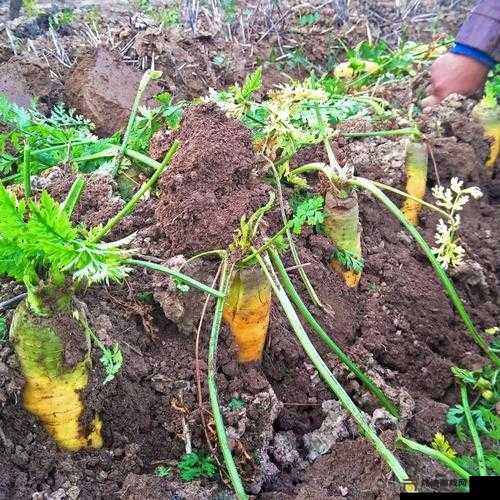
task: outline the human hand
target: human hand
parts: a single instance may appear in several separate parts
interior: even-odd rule
[[[465,96],[470,96],[482,88],[487,78],[489,68],[484,64],[471,57],[448,52],[437,59],[432,65],[430,70],[431,74],[431,80],[426,90],[427,97],[421,101],[422,108],[433,106],[437,104],[450,94],[455,93]]]

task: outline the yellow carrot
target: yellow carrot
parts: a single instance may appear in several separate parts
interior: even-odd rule
[[[479,122],[483,127],[485,138],[490,141],[490,155],[485,165],[490,175],[491,175],[500,151],[500,107],[496,100],[496,96],[490,96],[486,95],[474,108],[472,114]]]
[[[352,193],[349,197],[342,199],[328,192],[325,198],[325,231],[330,240],[336,245],[336,251],[331,262],[331,267],[342,275],[347,286],[352,288],[357,286],[361,277],[362,265],[361,234],[361,226],[359,220],[359,208],[356,194]]]
[[[100,448],[103,444],[101,433],[102,423],[98,416],[94,416],[85,427],[83,421],[85,409],[82,393],[87,386],[90,366],[90,340],[88,334],[88,325],[82,307],[70,300],[66,300],[64,307],[52,306],[58,309],[45,318],[33,313],[26,302],[21,303],[16,309],[11,326],[10,337],[15,349],[25,380],[23,391],[23,403],[26,410],[38,417],[46,430],[61,448],[68,451],[77,451],[84,448]]]
[[[271,288],[262,270],[258,266],[235,270],[225,304],[222,317],[228,324],[239,350],[239,361],[243,363],[261,361],[268,329],[271,305]]]
[[[426,191],[428,163],[428,153],[425,143],[408,140],[406,147],[405,163],[406,183],[406,192],[412,196],[420,199],[424,198]],[[419,214],[423,205],[413,199],[407,198],[403,203],[401,210],[406,217],[412,224],[417,225]]]

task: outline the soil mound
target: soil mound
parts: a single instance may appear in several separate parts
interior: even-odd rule
[[[110,135],[126,126],[142,73],[134,70],[125,64],[118,55],[103,47],[99,47],[94,51],[84,54],[68,76],[65,85],[65,98],[66,102],[92,121],[96,126],[96,134],[104,136]],[[148,87],[143,98],[143,104],[147,103],[152,97],[160,92],[160,87],[153,82]]]
[[[156,214],[170,244],[171,255],[204,251],[227,247],[232,241],[234,231],[238,228],[241,216],[250,214],[267,200],[265,187],[255,180],[253,170],[257,162],[252,147],[250,134],[241,123],[228,118],[212,106],[204,105],[188,109],[178,136],[181,146],[171,166],[160,182],[162,192]]]

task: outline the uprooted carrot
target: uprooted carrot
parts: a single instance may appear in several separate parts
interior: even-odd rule
[[[26,153],[22,171],[24,190],[23,200],[0,184],[0,276],[7,276],[23,284],[27,291],[26,300],[16,307],[10,331],[10,336],[24,377],[23,402],[26,409],[39,418],[45,429],[62,449],[76,451],[85,448],[100,448],[103,443],[101,432],[102,422],[92,409],[86,405],[85,395],[91,388],[91,376],[90,338],[96,341],[103,354],[101,360],[107,376],[104,383],[112,379],[121,367],[122,357],[117,345],[112,351],[104,346],[90,329],[82,306],[75,297],[75,283],[88,285],[93,283],[123,280],[129,271],[129,265],[142,262],[129,259],[130,253],[121,247],[130,242],[130,238],[108,243],[100,242],[126,215],[131,213],[147,191],[152,187],[175,154],[179,143],[174,143],[161,164],[154,161],[156,172],[134,195],[114,217],[96,232],[72,223],[71,215],[85,186],[83,178],[77,177],[63,203],[58,203],[44,190],[37,200],[31,197],[30,155]],[[192,285],[210,292],[209,288],[187,277]],[[170,273],[181,279],[180,274],[166,269]]]
[[[414,198],[423,199],[426,192],[428,161],[428,154],[426,145],[422,142],[417,142],[410,139],[406,142],[405,155],[406,192]],[[403,204],[401,210],[410,222],[415,225],[418,224],[418,219],[422,206],[419,202],[411,198],[406,198]]]
[[[328,191],[325,198],[325,231],[330,240],[335,244],[336,249],[331,262],[331,267],[342,275],[347,286],[352,288],[358,285],[361,275],[363,264],[361,246],[361,225],[359,219],[359,208],[356,194],[353,191],[348,197],[344,198],[337,196]]]
[[[46,310],[47,318],[34,313],[27,302],[20,304],[16,310],[11,327],[10,335],[25,379],[23,391],[23,404],[28,411],[39,418],[43,426],[61,448],[70,451],[75,451],[85,448],[100,448],[104,444],[101,434],[102,422],[97,415],[89,415],[89,419],[85,425],[86,408],[81,395],[89,381],[89,371],[91,367],[89,329],[82,307],[70,296],[54,296]]]
[[[490,154],[484,166],[488,169],[489,174],[493,174],[493,169],[499,154],[500,148],[500,107],[498,104],[494,82],[488,82],[485,88],[485,95],[481,100],[474,108],[472,114],[482,126],[484,131],[484,135],[490,142]]]
[[[239,349],[239,361],[243,363],[261,361],[266,340],[269,323],[271,304],[271,288],[265,276],[259,267],[253,266],[248,268],[239,269],[234,272],[223,312],[223,318],[228,323],[231,332]]]
[[[229,247],[229,253],[239,257],[238,262],[231,272],[229,290],[224,304],[223,318],[227,323],[237,346],[239,350],[239,363],[257,362],[261,360],[267,336],[271,305],[271,288],[260,267],[256,265],[255,258],[252,254],[252,242],[256,235],[260,223],[263,217],[271,208],[276,197],[271,191],[269,202],[257,209],[248,219],[244,215],[240,221],[240,226],[234,234],[234,241]]]

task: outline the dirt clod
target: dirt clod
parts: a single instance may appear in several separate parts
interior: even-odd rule
[[[104,136],[108,136],[122,129],[126,126],[142,74],[128,66],[114,53],[102,46],[83,55],[71,71],[65,83],[65,96],[66,102],[92,121],[96,126],[96,134]],[[151,100],[154,95],[161,91],[157,83],[151,82],[145,92],[142,103],[146,103]]]
[[[21,107],[30,108],[34,98],[38,98],[40,112],[47,112],[57,101],[61,88],[59,84],[50,79],[50,67],[38,58],[28,56],[24,57],[15,56],[0,65],[0,93],[5,94],[8,99]]]

